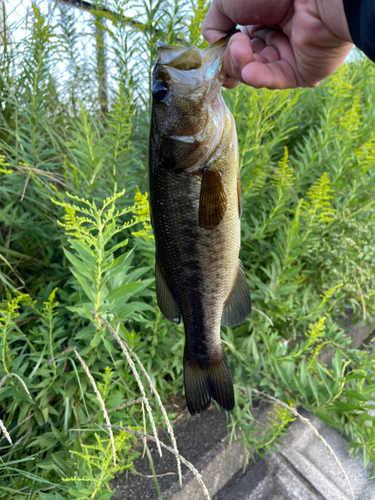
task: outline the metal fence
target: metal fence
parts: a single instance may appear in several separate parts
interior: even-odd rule
[[[141,12],[124,0],[108,0],[99,4],[78,0],[0,0],[1,15],[0,24],[0,50],[4,50],[4,42],[11,48],[18,59],[16,66],[21,67],[25,44],[35,36],[36,29],[45,30],[45,36],[50,29],[51,37],[49,42],[50,52],[45,56],[52,59],[51,70],[59,97],[63,100],[69,99],[68,94],[75,94],[77,99],[85,101],[86,108],[97,107],[103,112],[107,112],[111,100],[121,80],[126,77],[131,81],[138,92],[147,87],[149,64],[146,57],[140,57],[139,50],[136,59],[133,50],[136,44],[141,47],[145,45],[144,35],[146,26],[141,21],[136,21],[133,17],[141,17]],[[130,69],[133,74],[126,76]]]

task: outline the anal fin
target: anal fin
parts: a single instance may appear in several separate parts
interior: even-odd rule
[[[230,293],[224,305],[222,316],[221,324],[225,326],[236,326],[243,323],[251,313],[251,299],[249,290],[241,261],[239,260],[237,275]]]
[[[155,263],[155,274],[156,290],[157,302],[160,309],[162,313],[167,319],[176,324],[180,323],[181,316],[180,311],[178,305],[174,299],[169,289],[164,276],[157,261]]]

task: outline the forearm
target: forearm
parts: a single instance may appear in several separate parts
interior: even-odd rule
[[[315,0],[318,11],[321,18],[326,26],[334,35],[343,40],[352,42],[366,54],[371,59],[375,61],[375,0]]]
[[[315,0],[317,10],[324,24],[331,33],[340,39],[347,42],[353,42],[351,36],[345,11],[343,0]],[[347,0],[347,4],[350,1],[353,3],[360,3],[360,0],[351,0]]]

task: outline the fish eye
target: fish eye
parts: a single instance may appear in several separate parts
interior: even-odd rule
[[[159,103],[163,102],[167,99],[169,92],[169,88],[168,84],[162,81],[157,81],[152,88],[152,93],[155,100]]]

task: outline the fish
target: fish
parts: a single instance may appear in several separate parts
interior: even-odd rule
[[[183,320],[185,335],[185,345],[183,359],[184,386],[187,407],[191,415],[205,412],[213,398],[224,411],[232,411],[235,404],[234,389],[228,359],[220,337],[220,325],[235,326],[244,323],[251,311],[250,292],[239,255],[241,234],[240,223],[242,208],[238,146],[235,122],[220,93],[226,75],[223,69],[223,58],[230,36],[226,36],[205,49],[172,46],[158,43],[158,57],[152,72],[151,84],[152,100],[149,152],[149,188],[151,221],[155,239],[155,284],[157,301],[160,311],[167,319],[176,324]]]

